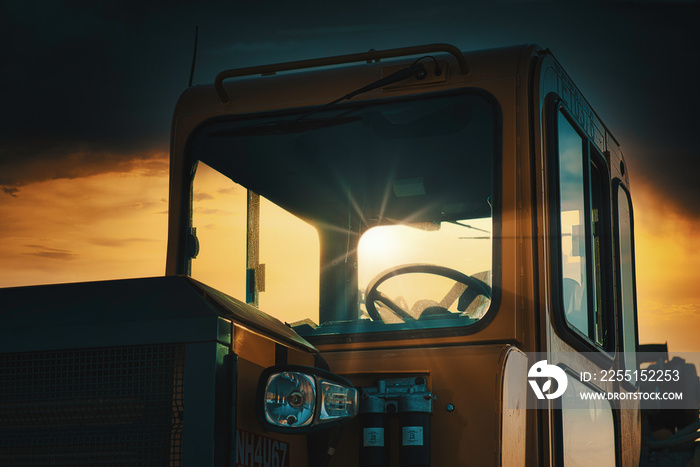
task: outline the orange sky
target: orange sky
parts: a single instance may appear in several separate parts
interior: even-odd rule
[[[127,172],[109,173],[26,184],[13,193],[0,193],[0,257],[0,287],[164,275],[165,266],[168,183],[167,154],[160,153],[149,159],[143,160]],[[695,242],[700,231],[700,222],[684,216],[672,206],[664,205],[644,181],[632,178],[632,184],[636,229],[637,279],[640,343],[668,343],[671,351],[700,352],[698,340],[700,309],[700,290],[698,286],[700,254]]]
[[[0,287],[24,285],[163,275],[164,271],[167,232],[168,162],[166,153],[145,162],[128,172],[106,173],[69,179],[64,178],[23,185],[14,194],[0,193],[0,256],[2,263],[0,270]]]
[[[697,247],[697,239],[700,232],[700,221],[683,216],[674,206],[664,203],[660,197],[641,180],[636,182],[632,181],[636,236],[638,315],[641,343],[669,342],[669,348],[676,351],[700,351],[700,294],[698,265],[700,261],[700,251]]]

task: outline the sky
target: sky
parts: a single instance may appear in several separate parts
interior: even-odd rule
[[[223,69],[446,41],[465,50],[529,43],[549,47],[619,141],[629,167],[636,226],[637,279],[640,343],[668,342],[671,350],[700,352],[697,336],[700,329],[700,251],[695,244],[700,232],[700,94],[697,83],[700,72],[700,1],[553,1],[385,0],[342,2],[260,0],[198,3],[185,1],[121,2],[4,0],[0,5],[1,70],[0,90],[0,287],[163,275],[165,269],[169,132],[175,102],[189,82],[195,26],[200,27],[194,84],[209,83]]]

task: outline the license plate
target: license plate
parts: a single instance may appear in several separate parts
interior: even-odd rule
[[[288,443],[265,436],[237,429],[236,432],[237,445],[236,454],[236,467],[289,467],[289,447]]]

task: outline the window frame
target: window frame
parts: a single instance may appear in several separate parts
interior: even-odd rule
[[[198,254],[190,259],[191,265],[188,276],[240,301],[261,310],[285,310],[280,303],[283,295],[286,308],[306,309],[319,306],[318,280],[305,281],[308,285],[303,287],[297,283],[294,292],[279,293],[281,283],[294,283],[294,277],[284,274],[284,281],[280,280],[280,271],[286,270],[278,266],[283,255],[286,260],[303,250],[308,258],[314,258],[309,264],[317,263],[320,259],[320,241],[317,228],[273,202],[241,185],[220,171],[197,159],[192,179],[192,214],[193,234],[196,239]],[[216,185],[209,185],[197,178],[203,169],[209,177],[215,176],[217,185],[227,191],[232,190],[225,207],[229,212],[215,215],[216,232],[228,231],[225,240],[214,239],[207,226],[211,219],[197,213],[197,208],[211,209],[211,196],[197,201],[198,190],[210,191]],[[304,246],[297,246],[293,252],[282,255],[272,254],[273,249],[266,248],[270,243],[270,237],[285,237],[284,241],[294,243],[294,239]],[[278,313],[276,317],[281,320],[291,322],[298,319]],[[281,221],[286,229],[269,228],[273,221]],[[219,269],[215,278],[211,266],[214,261]],[[265,289],[266,282],[271,293],[260,295]],[[205,262],[201,263],[203,251]],[[303,238],[298,234],[304,230]],[[304,301],[309,306],[301,306]]]
[[[600,287],[604,294],[601,305],[608,310],[607,316],[603,316],[603,327],[608,333],[610,340],[606,346],[615,353],[617,340],[615,321],[617,306],[615,298],[615,290],[616,278],[613,264],[615,243],[613,227],[612,187],[610,171],[607,160],[589,139],[588,146],[589,174],[590,167],[595,165],[600,174],[601,182],[600,188],[602,189],[600,203],[603,208],[602,217],[600,212],[598,221],[602,232],[599,236],[603,240],[600,253],[601,257],[600,261],[602,278]],[[593,197],[593,184],[589,180],[588,187],[591,192],[591,201]],[[596,237],[592,234],[591,241]],[[595,252],[595,245],[591,248]],[[588,214],[592,214],[592,208]],[[604,344],[601,348],[606,349]]]
[[[491,106],[493,114],[494,146],[492,180],[493,195],[492,202],[493,241],[492,246],[492,294],[490,307],[482,318],[470,325],[454,325],[411,328],[400,330],[378,330],[370,332],[362,328],[341,332],[337,332],[301,334],[308,340],[316,344],[343,342],[359,342],[459,336],[474,334],[484,329],[493,321],[500,307],[501,300],[502,264],[503,170],[504,144],[503,115],[501,103],[497,97],[487,90],[476,87],[462,87],[462,88],[376,99],[360,100],[337,104],[334,108],[339,110],[404,101],[425,100],[450,96],[471,95],[480,97]],[[192,230],[192,187],[195,163],[200,159],[193,148],[193,143],[199,135],[211,126],[224,122],[231,122],[276,116],[280,117],[307,113],[323,106],[317,107],[298,107],[242,114],[216,116],[203,121],[189,134],[185,149],[185,159],[190,170],[186,178],[189,193],[186,234]],[[191,258],[185,257],[187,275],[191,270]],[[253,189],[243,184],[240,180],[229,177],[236,183],[247,189]],[[317,228],[322,244],[324,240],[321,230]]]
[[[552,316],[557,334],[568,344],[577,350],[584,352],[594,352],[602,357],[601,365],[612,366],[618,342],[616,324],[616,304],[613,281],[617,280],[613,270],[613,259],[612,188],[609,164],[582,128],[567,106],[565,101],[555,93],[551,93],[546,100],[546,118],[548,158],[549,210],[550,263],[552,282],[551,295],[554,308]],[[582,139],[582,152],[584,208],[586,263],[586,295],[588,304],[587,317],[589,328],[587,334],[573,325],[564,315],[561,229],[562,231],[561,212],[559,130],[558,122],[560,113]],[[601,251],[600,270],[602,274],[601,290],[604,295],[602,302],[603,310],[603,328],[610,340],[601,345],[596,342],[595,337],[597,330],[595,323],[595,264],[592,229],[592,206],[593,200],[591,167],[593,164],[600,173],[602,192],[601,205],[604,209],[603,230],[603,238],[607,238]],[[602,217],[599,213],[599,223]]]
[[[620,202],[621,198],[620,194],[624,192],[624,198],[628,205],[630,215],[629,228],[631,261],[630,265],[631,271],[631,294],[633,302],[631,319],[633,323],[634,337],[634,351],[636,356],[639,351],[638,315],[636,281],[636,268],[634,224],[634,209],[630,191],[620,179],[616,178],[613,182],[613,232],[615,243],[615,260],[617,288],[615,297],[618,313],[616,323],[619,330],[619,351],[625,354],[626,337],[625,332],[625,309],[622,296],[623,276],[619,214]],[[629,381],[624,380],[621,385],[632,392],[639,387],[639,379],[633,384]],[[625,359],[621,359],[622,369],[634,371],[639,369],[640,361],[636,358],[635,368],[627,368],[627,363]]]

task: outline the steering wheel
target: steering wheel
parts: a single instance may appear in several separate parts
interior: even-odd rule
[[[484,282],[454,269],[437,265],[416,263],[397,266],[383,271],[370,281],[365,292],[365,303],[366,309],[371,319],[377,321],[383,321],[374,302],[378,301],[384,304],[392,313],[406,321],[416,319],[385,294],[378,290],[379,286],[388,279],[400,275],[414,273],[424,273],[442,276],[467,286],[466,290],[459,296],[458,311],[464,311],[478,295],[482,295],[491,300],[492,288]],[[432,308],[430,315],[440,311],[448,312],[442,307],[429,307],[424,312]]]

